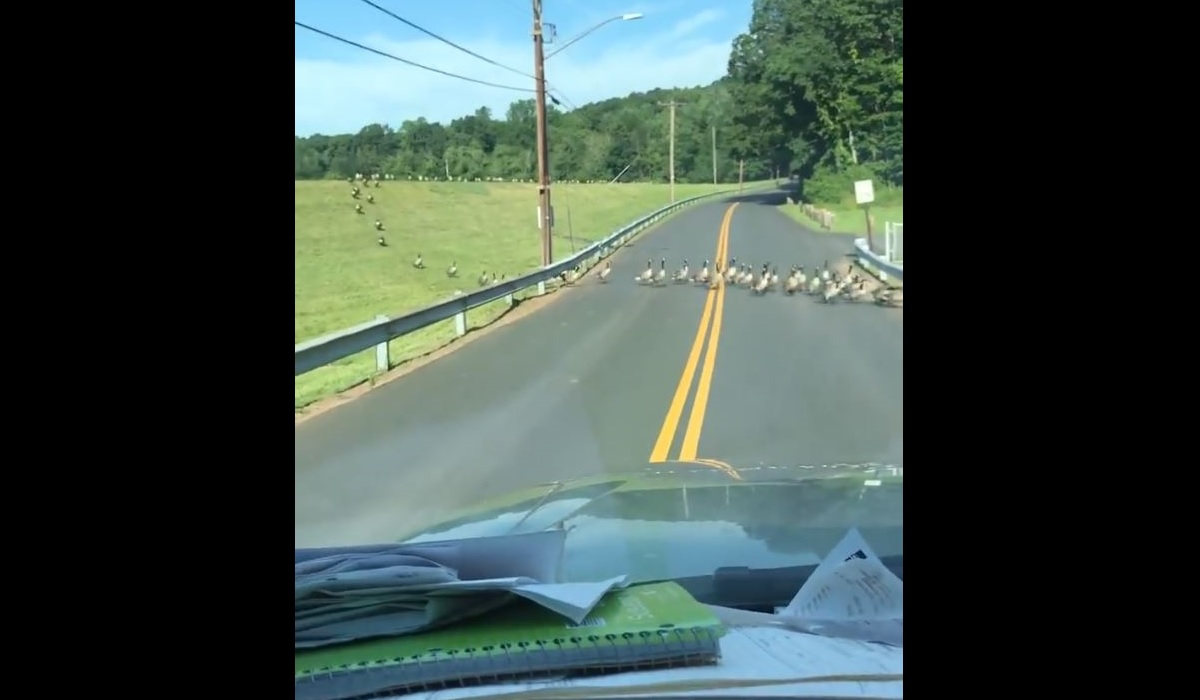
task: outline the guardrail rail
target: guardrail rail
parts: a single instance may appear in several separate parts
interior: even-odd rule
[[[679,201],[648,214],[617,230],[604,239],[592,244],[570,257],[517,278],[455,297],[395,318],[377,316],[375,320],[296,344],[295,349],[295,375],[300,375],[374,347],[376,351],[376,369],[381,372],[390,369],[388,341],[444,320],[454,318],[458,338],[466,334],[466,311],[503,298],[511,305],[514,293],[537,286],[538,296],[546,293],[545,283],[580,265],[585,272],[621,248],[634,236],[682,208],[703,200],[739,194],[739,190],[731,189],[700,195]],[[742,192],[776,186],[774,182],[742,190]]]
[[[854,243],[858,263],[881,280],[887,282],[891,278],[901,281],[903,280],[903,264],[890,262],[887,258],[871,251],[866,238],[855,238]]]

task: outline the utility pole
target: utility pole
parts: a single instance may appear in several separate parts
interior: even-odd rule
[[[716,131],[716,127],[714,124],[711,128],[711,138],[712,168],[714,189],[718,184],[717,168]]]
[[[739,192],[741,192],[743,188],[744,166],[744,159],[739,161],[738,183],[739,187]]]
[[[675,144],[676,122],[676,107],[684,103],[673,100],[667,102],[660,102],[658,106],[667,106],[669,109],[669,174],[671,202],[675,203]]]
[[[552,247],[553,219],[551,205],[548,146],[544,42],[542,27],[542,0],[532,0],[536,106],[536,129],[539,199],[538,214],[541,239],[542,266],[548,266],[553,262]]]

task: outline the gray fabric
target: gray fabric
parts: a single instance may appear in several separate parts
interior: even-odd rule
[[[393,544],[354,547],[296,550],[295,579],[295,648],[309,648],[373,637],[410,633],[438,626],[492,609],[510,599],[512,594],[502,591],[452,591],[438,595],[437,586],[459,581],[456,571],[423,557],[398,552],[402,547]]]

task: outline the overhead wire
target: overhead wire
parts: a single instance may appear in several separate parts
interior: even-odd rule
[[[439,35],[411,21],[400,16],[370,0],[359,0],[365,4],[414,29],[432,38],[484,62],[530,79],[537,80],[533,75],[501,63],[473,51]]]
[[[464,81],[489,87],[519,92],[535,92],[534,88],[524,88],[500,84],[473,78],[443,70],[422,64],[355,42],[300,22],[295,20],[296,26],[337,41],[386,58],[417,68]]]
[[[454,42],[383,7],[371,0],[359,0],[378,11],[434,39],[486,63],[536,81],[536,77],[531,74],[501,63]],[[576,105],[559,89],[546,81],[547,93],[555,93],[550,95],[552,102],[559,104],[564,101],[571,109],[577,109]]]

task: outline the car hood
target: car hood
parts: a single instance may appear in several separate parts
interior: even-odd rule
[[[406,543],[519,534],[558,528],[568,531],[561,578],[566,581],[599,580],[623,574],[640,581],[708,576],[721,567],[779,568],[816,564],[852,528],[857,528],[880,556],[902,554],[903,467],[876,464],[733,468],[723,464],[669,463],[622,474],[546,484],[492,499],[449,519],[402,538]]]

